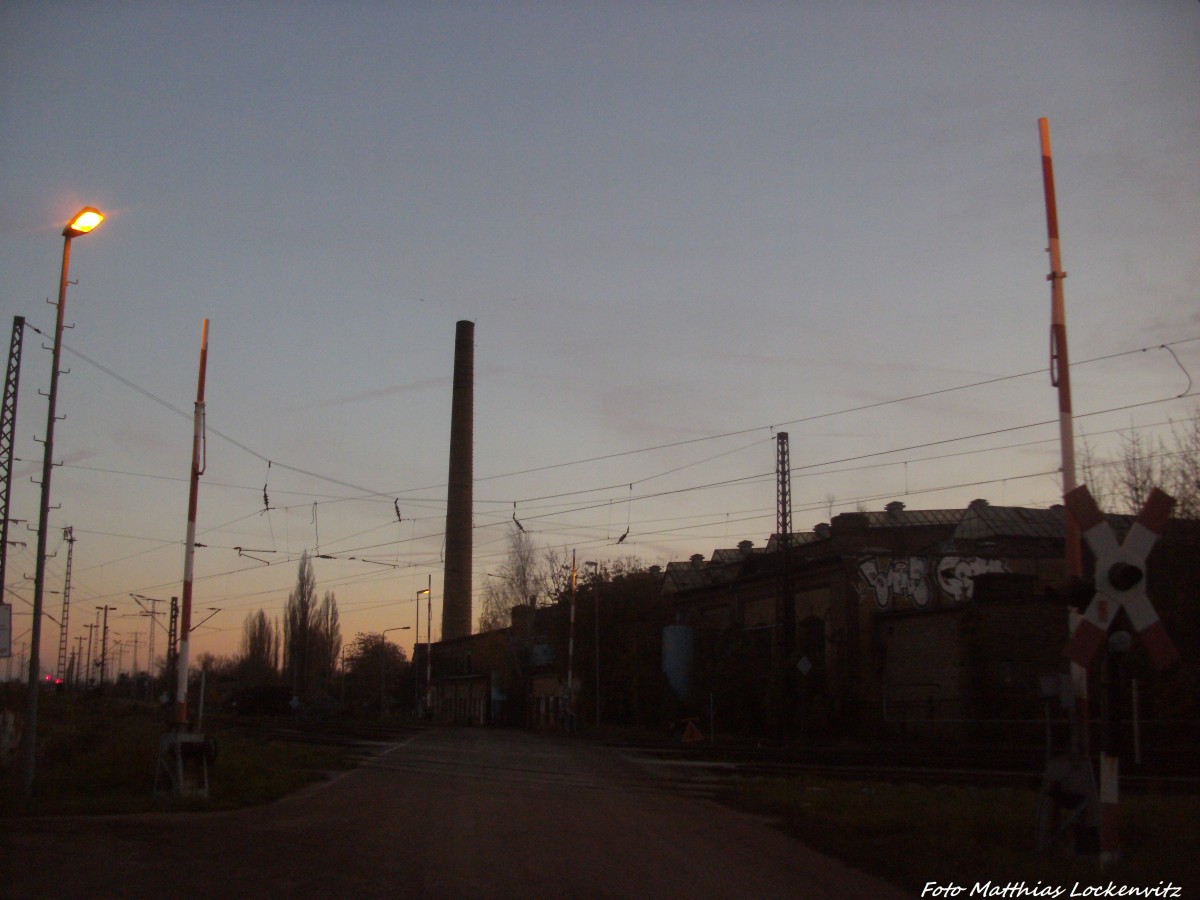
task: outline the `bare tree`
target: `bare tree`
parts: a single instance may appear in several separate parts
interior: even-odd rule
[[[565,546],[561,551],[552,547],[548,547],[544,550],[543,559],[544,593],[548,600],[552,601],[556,598],[564,596],[569,592],[571,581],[571,562]]]
[[[327,691],[331,688],[335,675],[338,657],[341,650],[342,642],[337,605],[334,592],[326,591],[316,612],[313,636],[313,663],[316,686]]]
[[[1174,424],[1172,437],[1176,450],[1170,470],[1170,476],[1164,489],[1176,498],[1175,515],[1180,518],[1200,519],[1200,415],[1184,422]]]
[[[290,594],[284,612],[283,646],[284,652],[284,675],[297,697],[307,698],[312,690],[314,653],[314,635],[317,624],[317,612],[315,578],[310,557],[304,552],[300,560],[296,586]]]
[[[1139,511],[1155,486],[1176,498],[1173,516],[1180,518],[1200,518],[1200,416],[1172,424],[1170,437],[1152,437],[1135,428],[1122,432],[1116,452],[1110,457],[1099,457],[1087,439],[1082,441],[1081,467],[1085,481],[1100,507],[1113,512],[1133,514]]]
[[[277,626],[268,619],[264,611],[260,609],[255,613],[249,614],[244,622],[239,668],[242,678],[246,684],[255,686],[272,683],[277,677],[277,667],[280,641]]]
[[[539,595],[544,594],[547,586],[545,566],[541,564],[529,533],[514,522],[509,528],[509,549],[502,563],[497,566],[497,571],[489,572],[482,593],[482,602],[479,615],[479,631],[491,631],[509,624],[512,606],[535,605]]]

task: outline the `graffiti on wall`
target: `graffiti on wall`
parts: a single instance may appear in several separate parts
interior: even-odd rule
[[[987,559],[976,557],[945,557],[940,560],[937,570],[939,587],[954,602],[964,602],[973,598],[975,576],[989,572],[1002,573],[1011,571],[1003,559]]]
[[[892,605],[894,599],[903,598],[921,609],[930,603],[930,587],[926,575],[926,559],[922,557],[898,557],[892,559],[884,566],[880,558],[868,558],[860,563],[859,570],[871,590],[879,607],[885,609]]]
[[[864,582],[867,593],[871,595],[880,609],[908,606],[927,609],[938,594],[950,603],[963,603],[973,598],[975,576],[987,572],[1010,572],[1005,560],[951,556],[931,558],[912,556],[908,557],[868,557],[861,561],[858,568]]]

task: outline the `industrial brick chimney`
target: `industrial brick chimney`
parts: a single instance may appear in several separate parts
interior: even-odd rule
[[[456,328],[453,378],[446,530],[446,544],[443,591],[442,640],[450,640],[471,635],[472,629],[472,513],[473,491],[473,352],[474,322],[458,321]]]

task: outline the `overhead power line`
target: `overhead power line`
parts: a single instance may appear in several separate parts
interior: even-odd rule
[[[603,461],[769,430],[773,433],[777,429],[839,416],[991,385],[1044,373],[1042,368],[963,384],[811,415],[782,422],[638,448],[484,477],[474,479],[478,483]],[[431,485],[397,491],[379,491],[279,461],[208,425],[207,430],[261,461],[310,477],[362,492],[366,496],[346,499],[367,499],[444,488],[445,484]],[[191,421],[193,414],[176,406],[72,347],[62,344],[65,350],[186,420]],[[1197,336],[1098,356],[1074,362],[1072,368],[1159,349],[1166,350],[1178,365],[1183,368],[1172,348],[1200,340]],[[1176,398],[1190,396],[1190,389]],[[33,326],[26,325],[41,334],[45,334]]]
[[[959,391],[977,388],[1039,374],[1042,369],[992,378],[965,384],[808,416],[773,425],[738,430],[646,447],[543,466],[477,479],[481,481],[492,481],[515,476],[547,471],[674,448],[769,430],[773,432],[780,428],[932,397]],[[677,466],[660,473],[609,486],[529,498],[523,502],[541,502],[626,487],[630,489],[632,495],[619,502],[645,501],[653,498],[751,483],[756,480],[771,478],[773,473],[765,472],[761,474],[685,487],[673,490],[654,492],[632,496],[633,486],[725,456],[756,446],[762,441],[756,441],[746,447],[739,448],[681,466]],[[439,487],[432,486],[401,491],[381,492],[357,485],[351,482],[273,460],[266,455],[214,428],[209,428],[210,432],[259,460],[307,476],[361,492],[363,496],[354,498],[329,498],[327,502],[342,502],[355,499],[391,498],[398,493],[402,494]],[[974,438],[988,437],[1012,431],[1052,424],[1054,420],[1038,422],[918,444],[796,467],[792,470],[798,472],[841,463],[852,462],[957,442]],[[187,420],[193,415],[173,405],[82,353],[64,345],[64,349],[140,394]],[[1076,362],[1076,367],[1157,349],[1167,350],[1178,361],[1171,347],[1196,341],[1200,338],[1189,338],[1174,342],[1110,354]],[[611,505],[612,500],[603,503],[583,504],[529,517],[521,515],[526,520],[566,516]],[[349,554],[395,546],[406,541],[389,541],[367,546],[343,550],[331,556],[344,559]],[[1155,400],[1081,414],[1077,418],[1116,412],[1167,401]],[[981,482],[974,482],[970,485],[994,483],[1035,476],[1021,475]],[[966,486],[957,486],[929,488],[911,493],[926,493]],[[429,566],[434,561],[427,561],[422,563],[398,564],[402,568]],[[206,577],[224,577],[245,570],[236,569]],[[426,540],[437,537],[437,535],[423,535],[407,541]],[[361,562],[377,563],[377,560],[355,560]],[[144,590],[150,590],[167,585],[155,585]],[[1195,395],[1187,393],[1169,399]],[[222,526],[217,526],[208,532],[219,530]],[[240,486],[226,485],[232,489]],[[253,515],[263,512],[257,509]],[[265,591],[272,594],[278,591]],[[289,556],[289,562],[295,559]]]

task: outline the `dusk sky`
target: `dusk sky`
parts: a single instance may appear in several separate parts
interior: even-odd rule
[[[247,613],[281,614],[303,550],[316,555],[318,593],[335,592],[344,635],[414,624],[414,596],[431,578],[438,635],[455,321],[475,321],[475,614],[486,573],[500,565],[514,514],[539,545],[597,560],[630,555],[658,564],[750,540],[761,547],[775,527],[775,433],[789,432],[796,531],[858,507],[961,508],[972,500],[1045,507],[1060,501],[1057,399],[1048,377],[1049,285],[1038,117],[1051,121],[1078,435],[1102,453],[1131,425],[1155,436],[1196,415],[1200,365],[1200,6],[1197,2],[391,3],[8,2],[0,6],[0,296],[6,345],[15,314],[47,335],[25,332],[13,479],[7,600],[14,604],[14,657],[28,639],[40,473],[54,318],[64,223],[85,204],[109,215],[98,231],[74,241],[57,429],[46,612],[58,619],[67,553],[61,532],[74,528],[71,645],[102,604],[116,607],[109,626],[145,657],[146,622],[130,595],[179,595],[201,324],[209,318],[207,467],[199,494],[195,619],[221,609],[193,638],[192,653],[235,654]],[[52,670],[60,630],[45,623],[41,659]],[[411,649],[412,631],[389,635]]]

